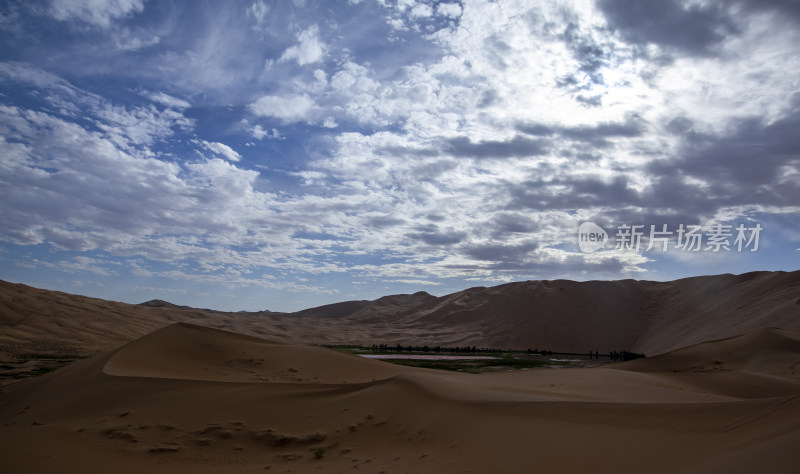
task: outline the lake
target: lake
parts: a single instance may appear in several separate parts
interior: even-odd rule
[[[469,356],[447,355],[427,355],[407,354],[409,355],[401,354],[358,354],[359,356],[372,359],[393,359],[416,360],[488,360],[497,359],[497,357],[485,356]]]

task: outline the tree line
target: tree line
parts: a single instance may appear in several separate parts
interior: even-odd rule
[[[471,346],[458,346],[448,347],[424,345],[408,345],[396,344],[392,345],[383,343],[370,346],[356,345],[334,345],[326,347],[378,352],[401,352],[434,353],[481,354],[496,354],[512,352],[525,352],[545,356],[559,355],[582,356],[597,359],[602,357],[615,361],[619,360],[624,361],[645,357],[645,354],[632,352],[624,350],[618,351],[611,351],[607,353],[601,353],[598,351],[589,351],[586,353],[578,353],[556,352],[549,350],[541,350],[528,348],[527,351],[523,350],[512,350]]]

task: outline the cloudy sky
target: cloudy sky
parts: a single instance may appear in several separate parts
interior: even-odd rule
[[[424,290],[439,295],[470,287],[531,279],[670,279],[692,275],[800,269],[800,5],[795,1],[513,1],[425,2],[412,0],[312,1],[235,1],[55,0],[0,3],[0,279],[134,303],[159,298],[182,304],[228,310],[294,310],[337,301]],[[587,254],[579,249],[578,228],[582,222],[593,222],[609,233],[606,247]],[[694,229],[702,244],[689,249],[679,229]],[[638,250],[622,229],[641,225],[642,239]]]

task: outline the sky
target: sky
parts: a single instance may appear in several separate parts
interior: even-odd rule
[[[292,311],[333,302],[423,291],[440,296],[471,287],[541,279],[626,279],[667,280],[698,275],[800,269],[800,2],[775,0],[689,1],[584,0],[566,1],[238,1],[54,0],[0,2],[0,279],[51,289],[134,303],[157,298],[192,306],[234,311]]]

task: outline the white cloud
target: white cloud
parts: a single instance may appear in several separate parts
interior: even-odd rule
[[[159,44],[161,40],[160,36],[153,34],[138,34],[126,28],[113,31],[113,41],[117,49],[122,52],[133,51],[137,51]]]
[[[411,16],[419,18],[423,17],[429,17],[433,15],[433,9],[429,5],[423,4],[417,4],[412,7],[410,12]]]
[[[191,107],[190,103],[186,101],[169,95],[163,92],[144,92],[143,95],[148,98],[156,102],[165,106],[180,109],[185,109]]]
[[[262,0],[256,0],[250,7],[247,12],[249,16],[253,17],[259,25],[265,23],[271,7]]]
[[[325,52],[327,46],[319,40],[319,29],[317,25],[313,25],[297,35],[298,44],[290,47],[280,57],[279,62],[294,60],[300,65],[312,64],[321,61]]]
[[[361,93],[374,94],[377,90],[380,84],[369,77],[370,71],[365,67],[348,60],[341,68],[331,79],[330,84],[333,89],[338,92],[343,93],[357,94]]]
[[[328,84],[327,83],[327,75],[324,70],[318,69],[314,71],[314,77],[318,84],[319,83],[323,87]]]
[[[162,93],[152,93],[145,91],[143,95],[158,103],[170,107],[160,111],[155,105],[126,107],[115,105],[97,95],[86,92],[75,87],[67,81],[33,66],[21,63],[8,63],[0,62],[0,75],[9,80],[37,87],[45,93],[52,107],[56,107],[59,114],[74,118],[84,117],[94,121],[95,125],[105,132],[107,138],[122,147],[126,147],[129,151],[139,145],[150,145],[171,136],[177,131],[192,131],[195,122],[182,114],[181,108],[189,103]]]
[[[312,99],[305,95],[281,96],[266,95],[249,105],[249,110],[257,116],[278,118],[286,123],[291,123],[303,121],[310,121],[313,117],[315,110],[315,105]]]
[[[393,279],[395,280],[388,280],[392,282],[414,285],[433,286],[441,285],[443,283],[439,282],[426,280],[408,279]]]
[[[307,186],[320,184],[324,185],[327,175],[321,172],[308,170],[306,171],[296,172],[292,172],[288,174],[299,177],[303,180],[303,184]]]
[[[388,18],[386,21],[394,30],[403,31],[407,29],[407,28],[403,20],[399,18]]]
[[[397,3],[397,8],[401,10],[405,10],[411,8],[413,8],[417,4],[416,0],[398,0]]]
[[[742,214],[741,208],[706,209],[702,193],[690,197],[701,204],[650,197],[659,178],[649,167],[671,163],[718,135],[732,134],[752,116],[772,125],[786,117],[789,99],[797,90],[797,34],[742,18],[741,31],[720,46],[721,57],[677,57],[657,62],[617,37],[591,2],[492,2],[438,3],[433,21],[431,6],[404,0],[378,19],[411,30],[389,32],[391,44],[375,45],[384,57],[371,56],[373,48],[347,50],[348,30],[322,41],[318,25],[296,33],[297,42],[282,53],[243,47],[253,41],[275,42],[267,28],[231,28],[232,17],[223,16],[187,54],[160,56],[153,71],[172,70],[177,80],[161,89],[221,105],[249,103],[247,119],[234,118],[234,131],[263,141],[302,131],[312,136],[299,152],[294,138],[283,143],[256,143],[247,155],[266,155],[279,145],[304,156],[289,166],[279,160],[255,165],[262,173],[244,168],[238,153],[222,143],[204,140],[183,112],[191,103],[161,92],[143,94],[155,103],[145,106],[111,104],[39,69],[18,64],[0,63],[0,76],[24,82],[48,103],[36,112],[22,107],[0,107],[0,133],[3,239],[18,243],[49,242],[62,249],[104,249],[118,255],[137,255],[186,265],[163,276],[215,283],[244,281],[255,267],[263,266],[290,280],[295,271],[317,274],[350,271],[417,284],[455,277],[488,280],[600,271],[637,273],[648,263],[640,254],[579,254],[572,247],[577,221],[620,215],[645,216],[665,212]],[[723,189],[713,176],[687,176],[674,182],[694,189]],[[785,160],[774,183],[791,190],[797,180],[795,161]],[[268,6],[259,0],[247,12],[260,25],[271,19]],[[387,259],[391,263],[352,267],[351,254]],[[181,150],[181,141],[215,154],[199,161],[194,150]],[[670,124],[678,116],[679,127],[703,139],[691,143]],[[278,132],[276,120],[285,124],[308,123],[328,128],[287,127]],[[789,207],[753,205],[746,208],[786,212]],[[731,172],[730,159],[718,167],[722,174]],[[313,19],[334,31],[333,20]]]
[[[173,134],[176,127],[186,131],[191,130],[194,125],[194,121],[183,116],[180,112],[173,109],[158,110],[155,106],[143,107],[127,107],[117,106],[104,102],[96,106],[94,112],[98,118],[97,126],[108,134],[114,142],[121,146],[136,145],[149,145],[158,140],[167,138]]]
[[[20,263],[27,268],[35,268],[42,266],[69,273],[92,273],[97,275],[106,276],[116,275],[117,272],[108,268],[108,265],[120,266],[118,262],[102,260],[84,256],[77,256],[70,260],[64,260],[51,262],[35,259],[25,262]]]
[[[231,161],[238,161],[241,159],[241,155],[237,152],[228,146],[222,143],[216,142],[209,142],[204,140],[200,142],[206,149]]]
[[[344,245],[343,240],[311,241],[291,237],[300,230],[345,235],[353,225],[353,218],[345,218],[343,213],[352,213],[366,204],[361,197],[333,196],[325,199],[310,195],[278,200],[275,196],[255,189],[259,173],[216,158],[182,165],[163,161],[144,144],[120,143],[131,138],[123,133],[111,136],[49,114],[0,105],[0,152],[6,159],[0,162],[0,192],[5,197],[0,204],[0,213],[3,217],[3,241],[21,244],[47,243],[56,248],[83,251],[97,249],[119,256],[138,255],[150,260],[171,262],[192,261],[199,268],[156,273],[140,266],[134,269],[137,274],[206,282],[276,287],[266,279],[254,280],[247,274],[254,267],[271,267],[282,271],[321,273],[343,271],[337,263],[315,261],[319,255],[331,253],[329,246]],[[85,271],[99,271],[86,260],[61,268],[77,270],[81,262]],[[229,150],[207,141],[205,146],[225,154]],[[280,288],[293,288],[293,283],[285,283]],[[237,246],[254,250],[233,250]]]
[[[10,33],[19,34],[22,32],[22,28],[21,23],[19,17],[19,9],[7,9],[9,10],[0,13],[0,25],[6,32]]]
[[[254,137],[259,140],[260,140],[269,135],[269,132],[259,125],[256,125],[256,126],[252,128],[252,132],[253,136]]]
[[[184,289],[167,288],[163,287],[145,286],[135,286],[132,290],[145,292],[149,294],[159,294],[168,293],[184,295],[188,293],[188,291]]]
[[[438,15],[445,16],[451,18],[458,18],[462,13],[462,9],[459,3],[441,3],[436,7],[436,12]]]
[[[7,107],[3,107],[0,115],[9,135],[33,144],[26,150],[24,159],[7,164],[5,177],[0,184],[6,194],[5,206],[14,206],[8,212],[7,235],[15,236],[13,240],[30,243],[48,241],[60,247],[86,249],[95,248],[107,239],[102,236],[126,229],[139,228],[144,223],[142,218],[161,205],[160,198],[151,189],[174,190],[174,182],[168,178],[179,170],[176,166],[149,158],[137,158],[116,147],[113,141],[96,132],[89,132],[76,125],[46,114]],[[34,212],[40,219],[26,221],[22,218],[26,212]],[[31,196],[30,189],[48,190]],[[15,183],[27,182],[29,187],[18,187]],[[121,240],[111,237],[107,243]],[[41,171],[42,166],[53,171]]]
[[[273,128],[269,130],[264,129],[261,125],[255,125],[251,130],[252,135],[257,139],[262,140],[263,138],[274,139],[280,139],[284,138],[277,129]]]
[[[10,62],[0,62],[0,72],[5,80],[15,81],[38,88],[47,89],[51,94],[51,100],[57,101],[56,105],[61,105],[60,102],[65,101],[80,101],[85,102],[90,101],[95,102],[99,101],[99,97],[89,94],[82,93],[68,82],[58,76],[29,64],[9,61]],[[58,94],[61,96],[54,96]]]
[[[124,17],[134,13],[141,13],[144,8],[144,4],[143,0],[52,0],[50,7],[50,12],[52,16],[59,20],[63,21],[73,19],[79,20],[105,28],[110,27],[113,21]]]
[[[188,240],[152,239],[159,234],[183,233],[191,229],[200,234],[231,228],[230,213],[237,207],[258,173],[240,171],[217,160],[191,165],[187,169],[152,158],[136,157],[115,146],[112,141],[95,132],[86,131],[77,125],[45,114],[4,107],[1,118],[10,135],[35,144],[25,151],[24,159],[6,163],[4,177],[0,183],[4,193],[5,239],[23,243],[49,242],[58,247],[83,250],[97,248],[124,253],[137,252],[155,258],[173,259],[180,255],[208,255],[207,250]],[[196,208],[211,209],[222,207],[220,213],[198,214]],[[23,217],[32,213],[40,217],[34,221]],[[37,194],[29,194],[32,189],[48,190]],[[3,154],[12,145],[3,143]],[[29,183],[24,188],[18,183]]]

